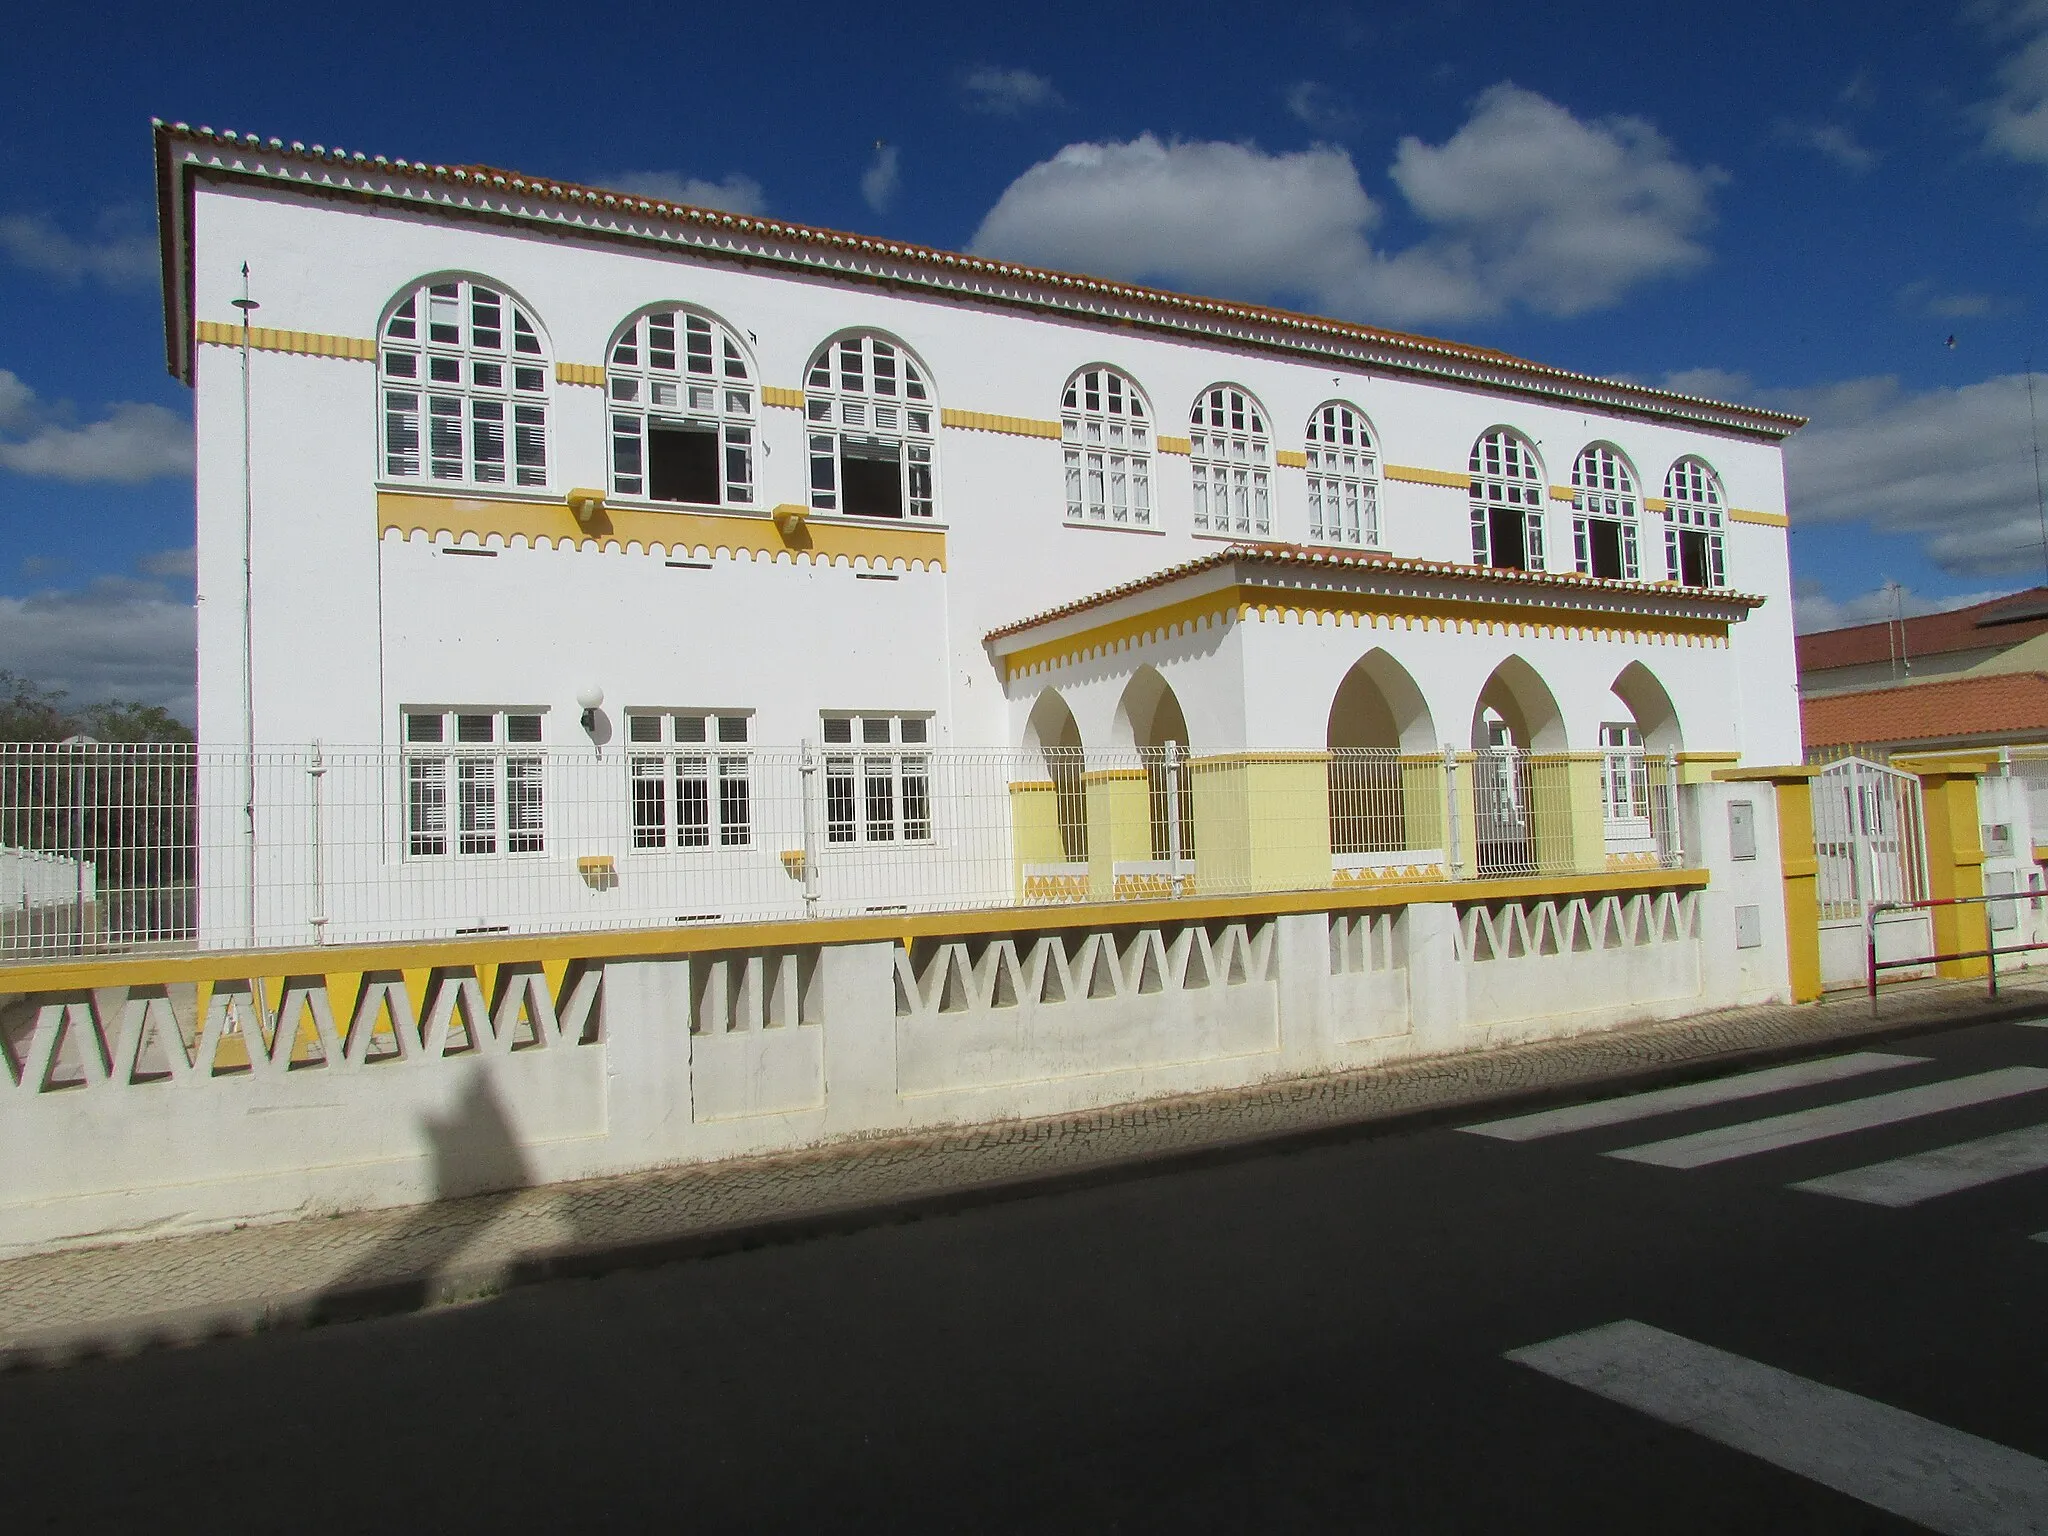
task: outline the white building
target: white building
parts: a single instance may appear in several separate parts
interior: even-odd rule
[[[252,773],[256,846],[245,846],[241,792],[212,796],[209,928],[273,938],[636,922],[1011,899],[1625,868],[1673,858],[1650,824],[1657,766],[1797,763],[1801,755],[1780,445],[1797,418],[1566,372],[1479,348],[474,168],[431,166],[160,124],[157,142],[169,366],[196,391],[200,740],[204,751],[280,750]]]

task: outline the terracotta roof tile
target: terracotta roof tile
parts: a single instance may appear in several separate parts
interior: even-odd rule
[[[1616,580],[1562,572],[1541,572],[1392,556],[1378,551],[1350,551],[1273,542],[1231,544],[1223,549],[999,627],[984,635],[988,643],[1191,576],[1227,565],[1267,566],[1294,570],[1367,568],[1450,579],[1462,583],[1508,583],[1554,590],[1597,591],[1623,595],[1676,597],[1747,609],[1763,606],[1765,598],[1730,590],[1677,587],[1669,583]]]
[[[1904,620],[1905,644],[1907,658],[1978,648],[2007,647],[2048,631],[2048,587],[2036,587],[1967,607]],[[1893,655],[1892,625],[1882,622],[1808,633],[1797,637],[1798,666],[1802,673],[1841,667],[1887,662]],[[2008,612],[2029,617],[2001,617]]]
[[[1951,741],[1974,737],[2008,737],[2036,731],[2048,740],[2048,674],[2027,672],[1961,678],[1804,699],[1801,708],[1805,744],[1807,748]]]
[[[1316,337],[1377,344],[1424,367],[1432,360],[1458,360],[1492,367],[1569,398],[1585,400],[1605,395],[1630,408],[1691,421],[1704,408],[1731,418],[1714,424],[1781,439],[1806,424],[1804,417],[1559,368],[1488,348],[1261,305],[1218,299],[775,219],[709,209],[486,166],[432,164],[188,125],[155,120],[167,300],[174,298],[171,241],[173,141],[225,150],[241,150],[346,172],[397,173],[458,188],[542,197],[607,213],[636,215],[714,232],[720,249],[739,236],[796,244],[890,260],[955,277],[1025,283],[1073,294],[1155,306],[1217,321],[1266,324],[1311,346]],[[312,177],[294,176],[294,185],[319,190]],[[174,356],[173,373],[186,372]]]

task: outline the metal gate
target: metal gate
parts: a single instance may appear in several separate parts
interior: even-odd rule
[[[1824,986],[1859,985],[1866,981],[1865,923],[1874,904],[1918,902],[1927,899],[1929,887],[1920,783],[1916,776],[1866,759],[1851,756],[1829,765],[1810,781]],[[1926,948],[1913,949],[1932,936],[1924,913],[1905,913],[1879,921],[1879,949],[1886,953],[1929,953]]]

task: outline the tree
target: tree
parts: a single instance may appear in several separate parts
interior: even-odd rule
[[[0,742],[55,742],[80,733],[100,741],[125,744],[146,743],[192,743],[194,733],[162,707],[129,700],[107,700],[73,710],[66,707],[66,690],[44,686],[6,669],[0,669]]]

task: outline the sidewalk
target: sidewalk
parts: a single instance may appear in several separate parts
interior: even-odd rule
[[[2007,983],[1995,1004],[1976,982],[1907,983],[1886,991],[1875,1017],[1861,992],[1814,1005],[1747,1008],[1564,1040],[1042,1119],[835,1145],[798,1154],[668,1168],[630,1176],[512,1191],[428,1205],[53,1253],[0,1262],[0,1366],[42,1364],[272,1327],[306,1325],[488,1296],[517,1285],[813,1237],[1250,1153],[1273,1144],[1414,1127],[1492,1107],[1645,1087],[1875,1038],[2048,1014],[2048,976],[2033,984]]]

